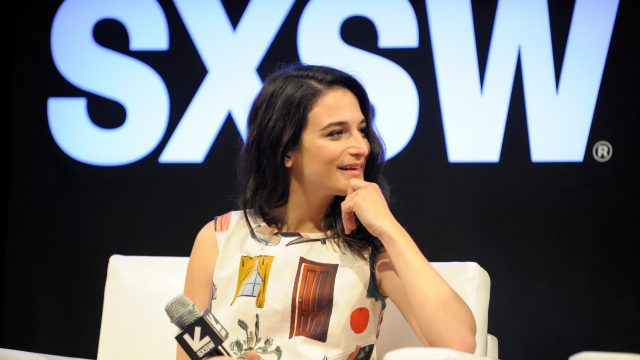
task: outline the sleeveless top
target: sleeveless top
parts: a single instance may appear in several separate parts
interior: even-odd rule
[[[261,359],[307,359],[328,360],[375,359],[375,343],[378,336],[386,300],[380,294],[371,262],[340,250],[324,233],[280,232],[268,226],[256,215],[248,211],[252,232],[248,226],[242,211],[233,211],[214,218],[214,224],[219,252],[215,268],[211,296],[211,310],[229,334],[224,346],[236,357],[243,357],[248,351],[256,350]]]

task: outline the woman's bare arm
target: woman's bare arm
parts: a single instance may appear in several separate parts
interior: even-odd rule
[[[196,306],[200,313],[210,306],[209,299],[213,282],[213,275],[218,254],[218,250],[217,241],[215,233],[214,221],[211,221],[202,228],[196,237],[189,260],[185,282],[184,293]],[[188,356],[180,346],[178,346],[177,355],[177,360],[189,360]]]

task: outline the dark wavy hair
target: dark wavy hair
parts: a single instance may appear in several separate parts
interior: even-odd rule
[[[248,137],[241,154],[239,170],[240,186],[240,206],[244,211],[246,222],[250,224],[247,211],[251,209],[269,225],[282,230],[283,220],[275,217],[272,210],[286,204],[289,197],[290,176],[284,164],[285,155],[299,146],[302,133],[306,125],[308,115],[320,96],[327,90],[339,88],[347,89],[354,94],[367,124],[365,135],[369,142],[370,148],[364,171],[364,180],[378,184],[388,198],[388,186],[382,175],[385,156],[384,146],[374,127],[370,102],[364,87],[352,76],[342,71],[330,67],[299,64],[291,64],[280,68],[265,79],[263,87],[253,102],[248,119]],[[373,236],[360,224],[349,235],[345,234],[340,205],[345,196],[336,196],[325,211],[322,224],[323,228],[339,246],[360,257],[365,258],[367,254],[376,255],[381,246],[381,242]]]

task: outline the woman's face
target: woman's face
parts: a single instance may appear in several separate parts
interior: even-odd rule
[[[296,183],[305,191],[311,190],[315,193],[319,192],[328,195],[346,195],[351,178],[364,179],[364,168],[370,149],[370,145],[365,135],[367,124],[356,97],[348,89],[338,88],[325,91],[318,99],[308,116],[306,125],[302,133],[299,148],[289,152],[284,165],[290,169],[291,180]]]

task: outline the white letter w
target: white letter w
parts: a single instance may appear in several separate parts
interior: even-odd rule
[[[619,1],[615,0],[576,0],[558,84],[555,75],[547,0],[502,0],[498,2],[483,84],[480,80],[470,0],[426,0],[430,33],[448,157],[450,162],[499,162],[501,148],[518,57],[521,62],[531,158],[533,162],[579,162],[583,160]]]

